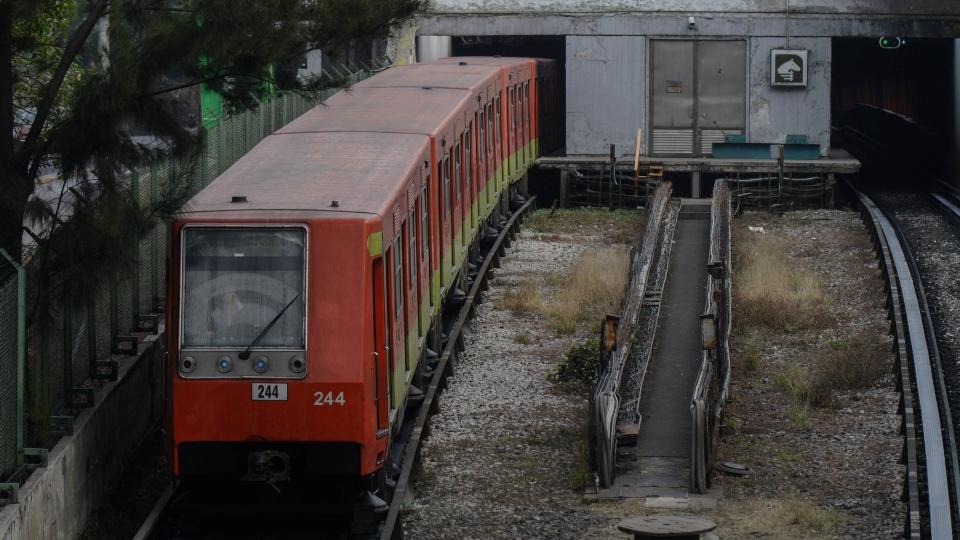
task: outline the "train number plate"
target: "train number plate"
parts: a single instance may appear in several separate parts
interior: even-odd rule
[[[268,400],[281,401],[287,401],[287,384],[267,383],[252,383],[252,399],[256,401]]]

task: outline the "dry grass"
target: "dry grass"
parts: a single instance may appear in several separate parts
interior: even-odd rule
[[[529,314],[542,312],[544,305],[538,285],[535,280],[524,280],[515,287],[505,292],[500,302],[501,306],[518,314]]]
[[[848,342],[840,341],[829,342],[827,350],[819,353],[811,369],[795,363],[775,376],[775,384],[791,398],[791,407],[788,412],[789,422],[799,429],[806,429],[809,425],[807,416],[808,406],[831,407],[837,405],[836,391],[857,390],[870,388],[876,386],[888,371],[888,356],[884,343],[879,343],[859,334]]]
[[[724,538],[764,537],[775,538],[821,538],[830,537],[841,521],[840,515],[832,509],[824,509],[809,501],[795,497],[780,499],[750,499],[733,501],[723,504],[717,532]]]
[[[800,329],[818,328],[830,322],[829,305],[824,295],[819,277],[801,266],[797,260],[788,255],[784,241],[764,236],[758,236],[737,246],[738,270],[734,284],[739,291],[738,295],[739,305],[735,308],[739,318],[747,322],[768,327],[775,330],[787,332]]]
[[[525,221],[524,226],[530,231],[544,235],[550,240],[561,239],[563,235],[589,233],[601,235],[610,243],[634,243],[638,241],[643,225],[643,212],[639,210],[628,210],[620,209],[613,211],[591,208],[576,208],[574,209],[543,209],[533,212]]]
[[[570,334],[575,332],[581,322],[598,322],[607,313],[618,313],[629,274],[629,249],[625,246],[611,246],[584,251],[576,261],[569,276],[560,282],[558,290],[546,301],[545,312],[549,317],[551,326],[561,334]]]
[[[834,341],[829,344],[830,349],[819,358],[816,370],[817,377],[830,381],[834,389],[841,390],[853,390],[873,387],[878,384],[883,377],[889,370],[888,360],[889,356],[887,342],[879,342],[864,335],[856,335],[847,342],[841,341]]]

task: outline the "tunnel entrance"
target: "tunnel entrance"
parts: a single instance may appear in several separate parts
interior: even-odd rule
[[[954,39],[921,39],[903,38],[904,43],[897,49],[882,48],[878,38],[834,38],[833,44],[831,104],[835,143],[853,152],[862,151],[851,139],[851,126],[860,135],[878,142],[900,162],[908,165],[903,170],[919,166],[944,179],[953,177],[952,149],[954,138]]]
[[[451,40],[451,56],[490,56],[546,58],[555,60],[559,67],[559,76],[561,81],[565,81],[565,72],[566,42],[564,36],[453,36]],[[559,171],[533,167],[529,173],[529,185],[531,192],[541,197],[541,205],[547,205],[559,197]],[[558,129],[560,130],[560,147],[547,150],[548,153],[564,153],[563,145],[565,141],[565,116],[562,111],[566,111],[565,90],[565,83],[559,86],[560,95],[560,120]]]

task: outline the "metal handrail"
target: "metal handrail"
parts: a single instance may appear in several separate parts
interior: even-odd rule
[[[662,181],[647,209],[646,224],[639,249],[635,249],[632,255],[629,284],[618,324],[616,344],[591,396],[591,417],[595,466],[599,483],[603,488],[613,484],[616,453],[616,423],[620,408],[619,389],[624,367],[627,362],[641,310],[654,257],[654,252],[672,191],[672,183]]]

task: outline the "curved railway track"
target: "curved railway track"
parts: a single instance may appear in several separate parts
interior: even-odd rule
[[[531,195],[523,204],[514,210],[500,228],[498,236],[482,246],[483,261],[460,309],[450,317],[452,324],[443,326],[448,329],[446,343],[434,366],[422,401],[415,410],[408,411],[409,424],[402,427],[402,452],[389,506],[383,509],[386,515],[378,537],[382,540],[390,540],[403,538],[401,514],[405,503],[423,439],[429,434],[429,423],[431,415],[439,410],[441,394],[448,378],[452,373],[458,356],[463,349],[462,330],[474,312],[475,306],[483,301],[483,293],[488,290],[493,271],[518,231],[523,217],[534,205],[536,197]],[[161,540],[169,537],[170,532],[165,529],[168,509],[176,497],[176,486],[172,483],[157,502],[153,509],[136,534],[133,540]],[[343,531],[324,531],[322,537],[340,538],[350,533]]]
[[[960,190],[939,180],[937,183],[939,191],[930,192],[931,199],[955,222],[960,223]]]
[[[951,404],[944,379],[933,322],[927,304],[920,272],[902,230],[891,212],[882,208],[868,195],[850,184],[873,237],[887,284],[888,302],[898,361],[897,375],[901,393],[902,430],[904,437],[904,460],[906,468],[904,493],[909,512],[905,532],[907,538],[953,538],[958,530],[958,510],[957,497],[960,490],[956,440],[951,410],[960,404]]]

